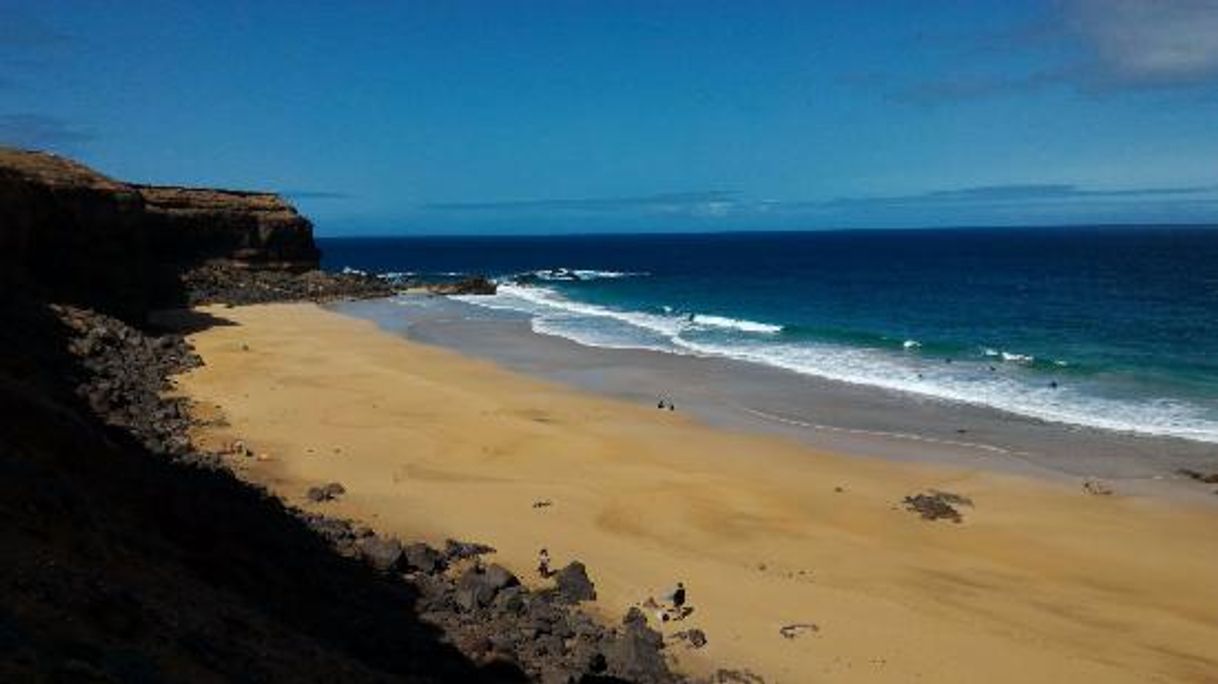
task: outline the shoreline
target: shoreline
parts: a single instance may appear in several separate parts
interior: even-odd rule
[[[652,350],[591,347],[564,338],[534,332],[523,315],[496,311],[445,298],[411,294],[393,298],[336,303],[328,307],[340,313],[376,323],[380,328],[414,341],[446,348],[536,377],[621,400],[653,406],[658,396],[674,396],[681,410],[717,428],[794,437],[814,449],[907,461],[918,461],[1034,475],[1079,486],[1089,477],[1118,482],[1127,493],[1154,494],[1218,504],[1213,492],[1177,472],[1180,468],[1208,471],[1218,468],[1218,448],[1208,443],[1171,437],[1122,432],[1041,420],[990,408],[805,375],[731,359],[678,355]]]
[[[238,435],[268,458],[239,463],[243,476],[302,506],[306,486],[341,481],[349,493],[324,509],[409,538],[455,537],[488,543],[500,550],[494,560],[529,578],[537,549],[545,545],[560,564],[573,557],[587,562],[600,595],[595,607],[609,620],[678,579],[686,580],[696,612],[683,627],[704,628],[710,643],[698,652],[670,646],[682,670],[700,675],[714,666],[746,667],[778,682],[832,676],[850,681],[904,681],[918,674],[936,681],[968,681],[980,671],[1001,682],[1033,678],[1139,680],[1147,676],[1200,681],[1218,670],[1207,649],[1218,633],[1204,607],[1218,600],[1206,574],[1218,561],[1213,507],[1134,496],[1088,496],[1067,483],[944,463],[908,462],[818,450],[788,435],[751,433],[705,422],[684,409],[671,413],[520,374],[508,363],[499,365],[388,334],[371,324],[310,305],[270,305],[206,311],[229,322],[189,336],[206,365],[179,378],[182,389],[200,406],[215,406],[229,424],[202,428],[197,439],[210,444]],[[922,520],[898,505],[903,497],[937,487],[973,498],[960,525]],[[817,624],[818,631],[786,640],[778,628],[803,621]]]

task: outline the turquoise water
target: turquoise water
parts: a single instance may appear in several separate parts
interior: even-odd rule
[[[992,407],[1045,420],[1218,442],[1218,230],[1195,228],[1083,228],[825,232],[817,233],[476,238],[323,239],[326,266],[381,272],[431,274],[487,273],[501,282],[499,295],[464,298],[471,303],[528,315],[534,330],[592,346],[635,348],[738,359],[808,375]]]

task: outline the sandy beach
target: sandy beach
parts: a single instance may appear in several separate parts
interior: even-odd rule
[[[682,579],[695,612],[686,620],[664,626],[665,634],[695,627],[704,630],[710,643],[700,650],[669,646],[681,670],[699,675],[720,667],[747,668],[772,681],[1214,681],[1218,676],[1218,582],[1218,508],[1202,501],[1140,494],[1088,495],[1069,477],[1050,478],[980,467],[835,453],[782,434],[750,431],[637,402],[580,391],[383,331],[375,325],[306,303],[205,309],[223,322],[189,336],[206,365],[179,378],[199,417],[218,420],[195,435],[204,447],[242,438],[259,456],[233,462],[242,475],[295,504],[355,518],[383,532],[436,542],[452,536],[496,546],[495,558],[532,583],[537,550],[546,546],[558,565],[574,558],[586,563],[600,595],[593,608],[608,621]],[[932,488],[971,497],[962,524],[923,520],[900,506],[903,497]],[[309,504],[303,496],[309,485],[340,481],[348,493],[335,503]],[[817,626],[786,639],[779,630],[792,623]]]

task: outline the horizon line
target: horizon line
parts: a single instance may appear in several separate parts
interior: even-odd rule
[[[1218,229],[1218,219],[1213,222],[1159,223],[1075,223],[1020,225],[980,225],[888,227],[764,229],[687,230],[666,230],[652,231],[642,230],[577,232],[495,233],[454,232],[448,233],[401,233],[330,235],[315,234],[315,239],[374,239],[397,238],[514,238],[565,237],[630,237],[653,236],[796,234],[807,233],[968,231],[1029,230],[1050,230],[1084,228],[1101,230],[1151,228],[1162,229],[1189,228],[1213,230]]]

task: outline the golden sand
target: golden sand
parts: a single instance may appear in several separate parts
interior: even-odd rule
[[[556,567],[575,558],[586,562],[600,597],[592,607],[609,621],[681,579],[696,612],[664,632],[699,627],[710,641],[701,651],[670,647],[681,669],[700,674],[716,667],[748,668],[772,681],[1029,682],[1218,681],[1218,509],[1121,496],[1091,496],[1072,486],[985,472],[820,453],[789,440],[713,429],[681,415],[578,392],[382,332],[373,325],[305,304],[207,309],[236,325],[217,325],[190,337],[207,364],[181,378],[181,385],[205,413],[219,411],[228,424],[199,430],[205,446],[239,437],[265,459],[234,459],[239,472],[296,504],[358,519],[385,533],[437,542],[447,537],[488,543],[500,550],[494,558],[533,583],[538,548],[548,547]],[[924,521],[899,506],[902,497],[932,487],[971,496],[963,524]],[[340,501],[317,505],[304,502],[307,486],[338,480],[348,491]],[[784,639],[779,628],[792,623],[814,623],[819,630]]]

